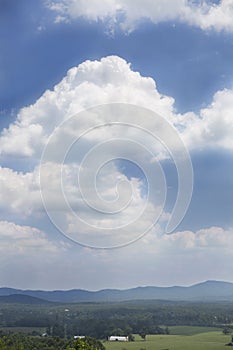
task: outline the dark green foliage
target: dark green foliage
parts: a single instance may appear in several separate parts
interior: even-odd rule
[[[222,332],[224,333],[222,334],[228,335],[226,334],[230,334],[232,330],[228,329],[230,328],[225,327],[226,328],[223,328]]]
[[[72,349],[79,350],[105,350],[105,348],[101,342],[93,338],[89,337],[84,337],[86,338],[76,340],[72,347],[68,347],[67,350],[74,350]]]
[[[146,336],[148,333],[148,329],[146,329],[145,327],[143,328],[141,330],[140,329],[138,333],[144,341],[145,339],[146,341]]]
[[[131,334],[129,334],[128,337],[128,339],[130,342],[135,341],[135,337]]]
[[[138,334],[141,330],[146,329],[146,334],[168,334],[169,330],[167,327],[175,325],[223,327],[230,328],[229,324],[233,323],[233,304],[225,303],[191,303],[183,302],[139,301],[137,302],[111,303],[90,303],[63,305],[44,305],[2,304],[0,308],[0,328],[5,329],[2,327],[39,327],[45,329],[38,334],[46,331],[49,336],[58,336],[61,338],[73,338],[74,335],[81,335],[88,336],[99,339],[106,339],[111,335],[121,335],[128,336],[131,334]]]
[[[60,339],[60,337],[49,337],[45,338],[37,337],[33,337],[20,334],[9,334],[0,337],[0,350],[59,350],[63,350],[65,349],[70,350],[74,349],[75,350],[105,350],[103,344],[99,341],[95,339],[88,337],[84,339],[78,339],[77,341]]]

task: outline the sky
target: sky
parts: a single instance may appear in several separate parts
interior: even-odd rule
[[[93,290],[151,285],[162,286],[189,285],[206,280],[223,280],[232,282],[233,257],[233,138],[233,0],[212,1],[166,0],[41,0],[1,0],[0,5],[0,249],[0,286],[28,289],[67,289],[76,288]]]

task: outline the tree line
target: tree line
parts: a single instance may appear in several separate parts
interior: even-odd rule
[[[63,339],[59,337],[45,338],[36,337],[28,336],[21,334],[12,334],[14,333],[6,335],[0,334],[0,350],[61,350],[105,350],[104,345],[98,340],[93,338],[87,337],[84,339],[72,340],[74,339]]]
[[[233,323],[233,304],[225,303],[212,304],[210,303],[202,303],[148,302],[136,302],[124,303],[93,303],[73,304],[65,305],[61,304],[49,305],[0,305],[0,327],[41,327],[45,328],[48,335],[66,338],[76,335],[83,335],[101,339],[105,339],[111,335],[122,335],[139,334],[144,330],[148,334],[164,334],[169,332],[169,326],[178,325],[203,326],[219,326]]]

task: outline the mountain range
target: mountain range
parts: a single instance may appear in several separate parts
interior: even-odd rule
[[[139,287],[124,290],[114,289],[105,289],[97,291],[91,291],[79,289],[46,291],[44,290],[25,290],[10,288],[0,288],[0,302],[24,302],[35,303],[51,301],[52,302],[70,303],[87,302],[116,302],[134,300],[159,300],[182,301],[233,301],[233,283],[220,281],[208,281],[186,287],[182,286],[162,287],[151,286]]]
[[[0,296],[0,304],[28,304],[35,304],[39,305],[44,304],[51,304],[52,302],[50,301],[24,294],[9,294],[11,295],[6,295]]]

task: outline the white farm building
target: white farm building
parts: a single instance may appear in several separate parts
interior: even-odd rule
[[[109,341],[118,341],[127,342],[128,340],[128,336],[110,336],[109,339]]]
[[[74,338],[75,339],[84,339],[86,336],[75,335]]]

